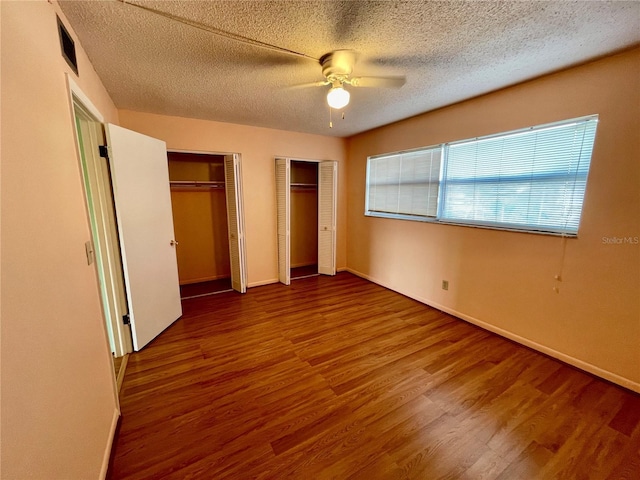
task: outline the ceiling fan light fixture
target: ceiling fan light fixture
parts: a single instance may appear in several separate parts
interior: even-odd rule
[[[350,93],[341,86],[337,86],[330,89],[327,95],[327,101],[330,107],[336,109],[341,109],[348,105],[350,98]]]

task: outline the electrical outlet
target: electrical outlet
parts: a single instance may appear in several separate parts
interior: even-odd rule
[[[444,290],[448,290],[449,286],[449,284],[448,280],[442,280],[442,289]]]

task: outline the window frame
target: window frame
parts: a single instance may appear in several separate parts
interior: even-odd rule
[[[447,142],[421,147],[368,156],[366,166],[365,189],[365,216],[370,217],[396,219],[474,228],[567,237],[576,238],[582,221],[582,216],[591,167],[599,117],[598,113],[579,117],[506,131],[492,134]],[[458,144],[504,137],[546,129],[583,123],[595,120],[596,126],[589,165],[586,175],[584,196],[580,209],[580,215],[577,230],[573,232],[559,229],[528,227],[520,226],[516,224],[474,221],[466,222],[442,218],[444,206],[444,197],[445,189],[443,182],[448,164],[449,146]],[[433,216],[414,215],[370,210],[370,188],[371,160],[426,151],[437,148],[441,149],[438,192],[437,199],[437,215]]]

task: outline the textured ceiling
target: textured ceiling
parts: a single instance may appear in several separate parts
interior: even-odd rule
[[[118,108],[176,116],[196,118],[337,136],[347,136],[447,105],[611,53],[640,43],[640,2],[602,1],[343,1],[147,1],[138,0],[60,1],[60,5]],[[353,49],[359,54],[353,75],[406,75],[407,81],[402,89],[354,88],[343,120],[334,110],[332,130],[329,126],[329,113],[325,98],[328,87],[288,88],[300,84],[323,80],[320,65],[314,60],[250,45],[212,33],[216,28],[317,58],[335,49]],[[199,24],[201,29],[126,3],[134,3]]]

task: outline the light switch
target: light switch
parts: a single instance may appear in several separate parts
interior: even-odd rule
[[[85,241],[85,249],[87,260],[87,264],[90,265],[93,263],[94,259],[94,250],[91,241],[87,241],[86,243]]]

